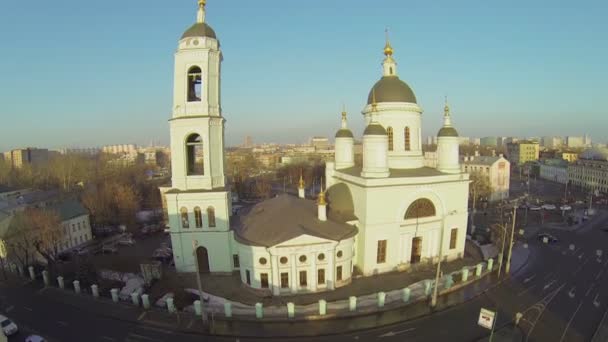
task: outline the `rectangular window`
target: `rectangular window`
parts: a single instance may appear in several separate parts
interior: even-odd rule
[[[325,270],[323,269],[318,269],[318,277],[317,282],[320,286],[321,285],[325,284]]]
[[[251,281],[250,272],[249,270],[246,270],[246,283],[249,285],[251,285]]]
[[[379,240],[377,246],[377,262],[378,264],[386,262],[386,254],[387,240]]]
[[[289,286],[289,274],[286,272],[280,274],[280,282],[281,288],[288,288]]]
[[[233,256],[233,260],[234,268],[238,268],[240,267],[240,263],[238,254],[234,254]]]
[[[457,228],[453,228],[451,231],[450,240],[450,247],[448,248],[452,249],[456,248],[457,238],[458,230]]]
[[[261,273],[261,288],[267,288],[269,287],[268,278],[268,274],[266,273]]]
[[[81,229],[81,226],[80,222],[77,223],[78,231],[82,230]]]
[[[342,281],[342,266],[337,266],[336,273],[336,280],[338,281]]]
[[[76,228],[75,224],[72,224],[72,231],[75,232],[76,232]]]
[[[304,287],[307,286],[307,272],[305,271],[300,271],[299,274],[299,282],[300,286]]]

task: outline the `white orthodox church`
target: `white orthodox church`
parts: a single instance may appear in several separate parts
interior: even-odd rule
[[[353,133],[347,127],[346,113],[342,113],[342,127],[336,132],[335,161],[326,164],[326,185],[316,200],[305,198],[305,185],[300,179],[299,196],[280,195],[232,215],[231,196],[224,174],[224,121],[221,105],[221,71],[222,53],[215,33],[205,20],[205,0],[199,0],[197,22],[182,35],[175,57],[174,107],[170,125],[172,161],[172,185],[164,191],[168,211],[175,265],[179,272],[197,271],[224,274],[238,272],[243,283],[255,289],[266,289],[274,295],[302,293],[330,290],[350,283],[354,272],[365,276],[406,269],[415,263],[436,262],[440,256],[449,260],[463,257],[467,222],[468,175],[461,172],[458,153],[458,134],[452,125],[449,110],[446,103],[443,126],[438,133],[438,168],[424,167],[421,140],[422,111],[411,88],[399,78],[392,48],[387,40],[382,78],[372,88],[362,113],[367,126],[363,136],[363,165],[355,165]]]

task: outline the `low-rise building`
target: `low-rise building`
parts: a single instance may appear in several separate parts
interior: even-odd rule
[[[491,193],[488,201],[494,201],[503,200],[509,198],[510,176],[510,162],[502,156],[482,156],[476,155],[474,156],[469,156],[461,157],[461,163],[462,171],[469,173],[477,172],[484,176],[488,177],[489,184],[491,188]]]
[[[25,148],[23,149],[15,149],[10,151],[4,152],[4,160],[9,163],[12,167],[16,168],[20,168],[24,165],[37,165],[42,164],[48,162],[49,158],[49,149],[29,148]]]
[[[510,163],[519,166],[526,164],[524,163],[535,161],[539,159],[539,146],[538,142],[526,140],[522,141],[507,143],[507,157]]]
[[[582,153],[577,161],[569,165],[568,170],[568,174],[569,180],[573,186],[592,191],[599,191],[604,193],[608,193],[608,149],[597,149],[596,148],[587,150]]]
[[[561,159],[545,159],[539,163],[539,178],[555,182],[562,184],[566,184],[568,181],[568,161]]]

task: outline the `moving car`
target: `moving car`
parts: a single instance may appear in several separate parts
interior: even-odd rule
[[[10,336],[15,334],[18,332],[18,328],[16,324],[6,317],[1,315],[0,316],[0,326],[6,336]]]
[[[103,246],[101,250],[101,253],[104,254],[113,254],[118,252],[117,248],[113,246]]]
[[[558,239],[554,236],[550,234],[546,233],[539,233],[538,235],[538,239],[540,242],[544,242],[544,238],[546,237],[548,241],[548,243],[554,243],[558,242]]]

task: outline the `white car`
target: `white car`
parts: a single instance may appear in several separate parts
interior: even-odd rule
[[[572,207],[569,205],[562,205],[561,207],[560,205],[560,210],[565,211],[572,210]]]
[[[18,332],[18,328],[16,324],[6,317],[1,315],[0,316],[0,325],[3,331],[6,336],[10,336],[15,334]]]
[[[541,207],[536,206],[532,206],[528,209],[532,211],[537,211],[541,210]]]
[[[556,206],[552,204],[545,204],[541,206],[543,207],[542,208],[546,210],[555,210],[556,208]]]
[[[46,342],[46,340],[42,337],[38,335],[29,335],[25,340],[25,342]]]

